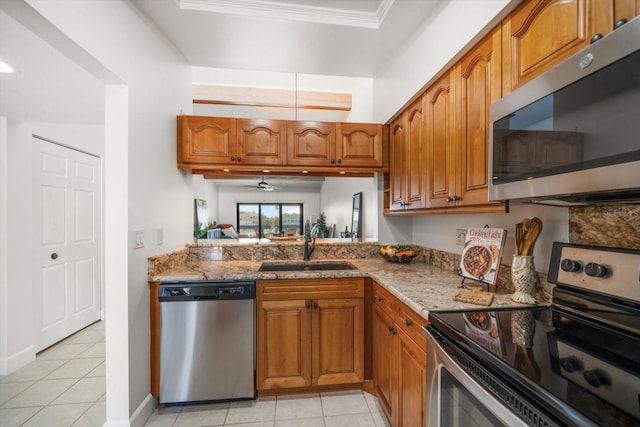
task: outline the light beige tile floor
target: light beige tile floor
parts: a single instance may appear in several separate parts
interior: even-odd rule
[[[21,426],[38,427],[99,427],[104,424],[106,417],[105,397],[104,340],[104,322],[97,322],[38,354],[35,361],[8,376],[0,376],[0,426],[5,427]]]
[[[106,418],[105,387],[104,322],[97,322],[37,355],[36,360],[23,368],[7,376],[0,377],[0,427],[22,426],[39,427],[102,427]],[[219,426],[256,427],[389,427],[388,423],[375,396],[361,391],[321,393],[260,398],[256,400],[196,405],[168,406],[156,410],[145,425],[151,427],[186,427]]]
[[[147,422],[146,427],[199,427],[208,426],[261,427],[389,427],[388,423],[375,396],[361,391],[346,391],[342,392],[321,393],[259,398],[254,401],[243,401],[202,405],[168,406],[157,409]]]

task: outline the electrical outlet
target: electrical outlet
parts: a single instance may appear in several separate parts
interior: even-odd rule
[[[145,239],[144,230],[133,230],[133,237],[134,239],[133,244],[133,248],[136,249],[144,248],[144,241]]]
[[[464,246],[465,243],[467,230],[463,229],[456,229],[456,245],[463,246]]]
[[[163,243],[163,229],[161,228],[160,227],[157,231],[157,245],[162,245]]]

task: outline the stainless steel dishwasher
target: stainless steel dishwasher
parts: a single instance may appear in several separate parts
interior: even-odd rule
[[[160,320],[160,403],[192,402],[218,400],[255,399],[255,281],[195,281],[190,282],[165,282],[159,286]]]

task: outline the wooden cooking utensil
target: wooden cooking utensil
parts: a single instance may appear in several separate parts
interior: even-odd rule
[[[535,217],[529,221],[530,226],[526,233],[522,247],[522,255],[532,256],[535,244],[542,230],[542,223],[540,219]]]
[[[524,236],[523,223],[521,222],[516,224],[515,235],[515,236],[516,255],[522,255],[522,247]]]

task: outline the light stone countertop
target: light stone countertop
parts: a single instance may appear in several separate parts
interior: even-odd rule
[[[380,259],[365,258],[365,259],[338,259],[334,261],[346,261],[356,266],[358,270],[285,272],[260,272],[261,261],[210,261],[188,262],[182,266],[174,268],[152,277],[152,281],[220,280],[296,279],[311,278],[370,277],[381,285],[423,317],[428,318],[429,311],[450,310],[469,310],[486,308],[490,309],[526,306],[511,300],[509,293],[496,293],[492,305],[488,307],[454,301],[452,296],[458,291],[462,278],[456,274],[424,263],[396,264]],[[476,284],[485,286],[467,279],[465,286],[470,287]],[[297,260],[292,260],[287,262],[304,262]],[[331,261],[323,258],[322,262]],[[276,261],[266,261],[271,263]]]

